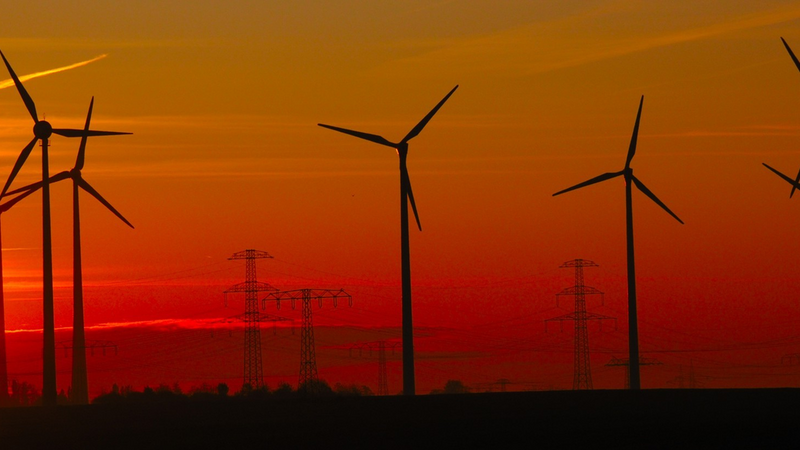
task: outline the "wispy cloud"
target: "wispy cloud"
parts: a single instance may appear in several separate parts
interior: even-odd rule
[[[564,30],[595,30],[598,21],[619,22],[617,8],[601,8],[546,22],[538,22],[485,35],[420,42],[416,42],[417,47],[427,49],[423,53],[389,62],[378,70],[396,70],[399,66],[419,68],[429,65],[460,72],[499,72],[529,75],[578,66],[657,48],[716,37],[756,28],[788,22],[800,19],[800,4],[790,4],[774,9],[747,13],[703,26],[652,33],[645,31],[632,33],[594,32],[578,32],[565,36]],[[401,46],[408,46],[409,42],[397,42]],[[423,69],[412,73],[426,73]]]
[[[104,330],[130,328],[152,328],[164,330],[189,329],[201,329],[228,328],[243,327],[245,323],[235,318],[210,318],[206,319],[163,319],[120,322],[107,322],[85,327],[86,330]],[[7,330],[6,333],[37,333],[42,331],[41,327],[34,329],[25,329]],[[55,331],[60,331],[71,330],[73,327],[57,327]]]
[[[105,53],[92,59],[61,67],[21,76],[18,78],[23,82],[32,79],[73,69],[81,67],[97,61],[107,57]],[[14,82],[13,79],[8,79],[0,82],[0,89],[2,89],[14,86]]]

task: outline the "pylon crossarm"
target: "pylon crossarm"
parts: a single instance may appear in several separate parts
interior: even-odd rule
[[[268,253],[264,251],[254,250],[245,250],[235,253],[227,260],[249,259],[256,259],[275,258]]]
[[[94,356],[94,349],[102,349],[102,353],[105,357],[106,353],[106,349],[114,348],[115,355],[118,355],[118,349],[117,345],[110,341],[92,340],[85,343],[83,350],[90,349],[90,355]],[[76,348],[71,341],[64,341],[57,343],[57,347],[64,349],[65,353],[65,357],[68,356],[68,351]]]
[[[639,361],[639,366],[656,365],[663,365],[663,362],[653,358],[644,357],[640,356]],[[630,364],[629,359],[624,359],[613,357],[605,366],[629,366]]]
[[[560,322],[565,321],[569,321],[578,320],[578,319],[575,313],[570,313],[559,316],[552,318],[546,319],[545,322],[558,321]]]
[[[232,286],[223,292],[226,294],[230,293],[243,292],[247,292],[278,291],[278,289],[274,287],[267,283],[261,282],[241,282],[243,283],[238,283]]]
[[[612,357],[610,361],[604,365],[611,367],[616,366],[626,366],[630,365],[628,360],[624,360],[616,357]]]
[[[555,295],[559,296],[572,296],[580,294],[587,295],[602,295],[605,293],[595,288],[588,286],[573,286],[566,288]]]
[[[280,309],[280,304],[281,300],[291,300],[293,310],[297,300],[318,300],[321,308],[323,299],[332,299],[335,307],[337,304],[337,300],[347,298],[350,307],[352,304],[352,297],[342,289],[337,290],[317,289],[297,289],[299,290],[279,291],[271,292],[262,299],[262,303],[265,305],[267,301],[275,301],[278,309]]]
[[[599,265],[594,262],[589,260],[579,259],[575,259],[564,263],[558,268],[565,268],[586,267],[599,267]]]

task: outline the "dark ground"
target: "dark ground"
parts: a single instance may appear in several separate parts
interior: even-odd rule
[[[231,448],[250,446],[277,448],[580,448],[656,448],[673,449],[696,448],[751,448],[755,449],[800,448],[800,389],[746,389],[738,390],[671,390],[496,393],[407,397],[347,397],[304,399],[272,399],[260,402],[232,398],[222,401],[74,406],[63,406],[48,410],[37,407],[0,409],[0,448],[67,448],[142,449],[165,448]]]

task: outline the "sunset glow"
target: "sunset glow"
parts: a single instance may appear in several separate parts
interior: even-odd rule
[[[553,198],[551,194],[600,174],[623,169],[640,97],[645,95],[634,172],[686,225],[681,225],[638,191],[633,192],[641,353],[664,364],[642,368],[642,387],[664,388],[690,364],[713,387],[797,386],[800,366],[783,364],[782,356],[800,352],[794,317],[799,314],[800,201],[762,162],[792,177],[800,167],[800,75],[779,38],[800,52],[800,5],[791,0],[678,2],[629,0],[333,2],[161,1],[97,3],[81,0],[66,3],[45,1],[41,9],[19,1],[5,7],[0,46],[43,115],[57,127],[82,129],[91,96],[95,97],[92,128],[126,131],[133,135],[88,138],[84,177],[137,228],[131,230],[87,195],[81,208],[86,339],[114,341],[119,353],[88,357],[90,395],[121,385],[228,383],[237,390],[242,380],[243,326],[244,296],[230,295],[226,308],[222,291],[245,278],[244,262],[226,260],[237,251],[259,248],[276,258],[258,261],[258,279],[281,289],[346,289],[354,305],[313,307],[320,377],[331,382],[375,384],[376,360],[350,357],[348,347],[358,342],[401,339],[398,156],[387,148],[317,127],[323,123],[380,135],[396,143],[455,85],[458,89],[409,147],[408,166],[423,232],[411,219],[410,246],[419,393],[427,393],[452,378],[485,388],[503,377],[520,383],[518,389],[571,389],[573,325],[545,327],[544,320],[570,312],[571,305],[556,306],[556,294],[574,283],[574,273],[558,266],[579,257],[600,265],[586,270],[586,284],[605,292],[605,305],[589,300],[588,310],[617,318],[617,324],[589,325],[595,388],[622,388],[623,370],[605,363],[628,354],[624,183],[604,182]],[[41,386],[42,270],[41,194],[36,193],[1,216],[9,377]],[[72,202],[68,182],[51,186],[57,341],[70,341],[72,321]],[[292,319],[294,323],[262,323],[266,383],[298,382],[300,310],[267,303],[263,312]],[[0,177],[6,177],[30,138],[31,120],[11,80],[0,82]],[[53,136],[50,142],[50,174],[73,168],[80,140]],[[40,180],[40,153],[36,147],[13,187]],[[390,391],[401,390],[400,353],[389,360]],[[70,361],[58,352],[58,389],[70,386]]]

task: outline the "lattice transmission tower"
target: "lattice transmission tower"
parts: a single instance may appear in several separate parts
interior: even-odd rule
[[[246,267],[245,282],[236,284],[224,291],[226,306],[228,293],[245,292],[245,312],[242,319],[245,323],[243,386],[248,385],[253,389],[258,389],[264,387],[261,345],[261,337],[260,328],[261,316],[258,303],[258,292],[267,291],[278,291],[274,287],[266,283],[257,281],[256,265],[256,259],[269,259],[274,258],[266,252],[250,249],[234,253],[228,260],[246,260]]]
[[[583,267],[599,267],[592,261],[580,259],[575,259],[558,266],[562,268],[575,268],[575,285],[556,294],[557,304],[562,296],[574,296],[574,311],[570,313],[545,320],[546,324],[555,321],[560,323],[563,330],[563,321],[574,321],[574,367],[573,390],[589,390],[593,389],[590,360],[590,349],[587,322],[591,320],[601,321],[606,320],[614,320],[616,325],[616,318],[587,312],[586,305],[586,295],[600,295],[601,301],[605,293],[584,284]]]
[[[354,350],[358,350],[359,356],[363,356],[363,351],[366,350],[371,358],[374,350],[378,355],[378,386],[377,395],[382,396],[389,395],[388,384],[387,357],[387,350],[391,350],[391,354],[394,355],[396,349],[402,348],[402,342],[390,342],[382,340],[378,341],[354,344],[350,348],[350,356]]]
[[[683,365],[680,366],[680,374],[672,380],[667,383],[675,385],[680,389],[695,389],[703,387],[705,383],[704,382],[711,379],[711,377],[697,375],[693,365],[693,360],[690,360],[690,364],[688,374],[684,374]]]
[[[265,307],[267,301],[275,301],[279,310],[281,300],[290,300],[294,310],[298,300],[302,302],[301,351],[300,371],[298,385],[298,389],[304,387],[309,393],[314,394],[319,384],[318,369],[317,371],[312,315],[311,300],[318,300],[320,309],[323,304],[323,300],[332,300],[334,307],[338,306],[338,299],[347,299],[349,306],[352,306],[352,297],[342,289],[337,291],[324,289],[301,289],[295,290],[270,292],[262,301]]]
[[[630,366],[630,359],[623,359],[613,357],[605,366],[612,367],[624,367],[625,378],[625,382],[624,389],[629,390],[631,385]],[[641,356],[639,358],[639,366],[663,365],[662,362],[654,358],[649,358]]]

